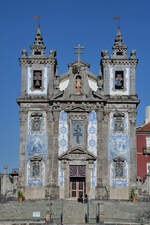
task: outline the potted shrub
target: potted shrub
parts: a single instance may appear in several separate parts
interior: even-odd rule
[[[132,202],[136,202],[136,200],[135,189],[136,188],[132,187],[131,192],[131,200]]]
[[[20,189],[18,192],[18,200],[19,202],[23,200],[23,193]]]

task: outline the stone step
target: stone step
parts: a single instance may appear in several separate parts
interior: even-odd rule
[[[64,202],[63,213],[63,224],[85,224],[85,218],[86,208],[85,204],[74,201],[67,201],[69,202]]]
[[[54,218],[53,224],[61,224],[62,221],[64,225],[67,224],[71,225],[78,224],[78,225],[82,224],[86,224],[85,219],[85,215],[88,211],[89,224],[96,224],[96,216],[99,210],[98,206],[100,206],[103,204],[98,201],[90,201],[89,204],[83,204],[76,201],[65,200],[60,201],[58,200],[52,201],[48,201],[42,200],[40,201],[26,201],[19,203],[16,201],[12,201],[5,203],[0,203],[0,224],[7,224],[7,221],[17,221],[23,224],[27,221],[31,221],[31,223],[36,223],[37,219],[41,223],[45,221],[45,217],[48,212],[48,216],[52,207],[54,212],[52,220]],[[136,221],[141,221],[140,224],[145,224],[148,220],[150,225],[150,220],[146,213],[150,211],[150,202],[139,202],[133,203],[126,201],[104,201],[104,212],[103,217],[100,217],[102,222],[104,217],[105,224],[136,224]],[[41,217],[37,218],[33,216],[33,212],[40,212],[40,216]],[[87,210],[88,206],[90,208]],[[62,219],[61,217],[62,214]]]

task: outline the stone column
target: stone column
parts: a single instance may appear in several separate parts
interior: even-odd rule
[[[52,96],[54,93],[54,79],[56,78],[55,76],[56,72],[56,68],[57,62],[55,57],[56,55],[56,50],[50,50],[50,64],[48,66],[49,82],[48,87],[48,92],[49,96]]]
[[[133,64],[130,70],[130,74],[131,72],[130,77],[130,82],[131,86],[130,91],[130,95],[135,95],[136,93],[136,75],[135,77],[136,71],[136,63],[134,66]]]
[[[96,192],[95,188],[92,188],[91,180],[91,176],[93,168],[94,163],[92,162],[94,161],[90,162],[85,166],[87,167],[86,172],[86,185],[87,183],[86,193],[88,194],[88,198],[90,199],[94,199],[96,197],[96,193],[94,192]]]
[[[102,154],[101,158],[102,170],[102,177],[103,193],[103,197],[109,197],[107,196],[108,194],[109,189],[108,191],[108,189],[110,186],[109,168],[108,157],[108,146],[109,130],[110,114],[111,113],[107,112],[107,108],[105,112],[104,110],[104,116],[101,123],[102,123],[102,151],[101,155]]]
[[[26,136],[27,124],[27,120],[28,112],[24,111],[25,110],[20,109],[20,152],[19,169],[19,188],[24,188],[26,184],[25,185],[26,177],[26,160],[25,156],[26,150]]]
[[[49,193],[51,198],[57,198],[59,197],[58,176],[58,141],[59,123],[59,113],[58,111],[54,111],[52,112],[54,113],[50,112],[49,123],[51,124],[48,124],[49,129],[48,144],[49,163],[49,186]]]
[[[25,64],[22,64],[21,67],[22,74],[20,75],[22,76],[21,79],[21,97],[25,96],[26,90],[27,86],[26,88],[27,83],[26,80],[27,79],[26,72],[27,69]]]
[[[8,186],[8,181],[7,183],[8,179],[8,172],[7,171],[8,167],[6,164],[4,167],[4,173],[3,174],[1,188],[2,186],[1,191],[2,195],[3,195],[7,194]]]
[[[100,200],[105,194],[104,187],[104,183],[103,181],[107,179],[106,171],[107,163],[107,150],[105,145],[103,144],[106,142],[107,142],[105,134],[103,136],[103,134],[105,130],[103,126],[103,112],[102,110],[97,112],[97,188],[96,186],[97,192],[97,196]]]
[[[148,173],[147,176],[147,191],[150,196],[150,173]]]
[[[48,111],[47,114],[47,127],[48,143],[48,161],[47,159],[48,168],[45,170],[47,171],[46,176],[46,185],[48,193],[47,192],[48,196],[50,193],[48,192],[50,192],[49,188],[52,184],[52,171],[53,163],[52,159],[53,151],[53,118],[52,111]]]
[[[109,94],[109,68],[106,62],[103,62],[103,67],[104,65],[103,69],[104,67],[104,94],[107,95]]]
[[[130,170],[129,172],[130,182],[130,186],[134,186],[136,182],[136,113],[135,111],[130,113],[129,114],[130,130],[130,135],[129,133],[130,139],[130,168],[129,166]]]

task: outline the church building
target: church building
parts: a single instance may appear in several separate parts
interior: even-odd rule
[[[26,49],[22,50],[22,55],[19,60],[21,65],[21,93],[17,101],[20,108],[20,151],[19,174],[19,189],[23,191],[26,199],[77,199],[79,196],[87,194],[89,199],[129,199],[129,195],[131,188],[136,183],[136,120],[137,106],[139,102],[136,92],[135,82],[136,66],[138,62],[135,49],[131,51],[130,56],[127,55],[127,46],[123,44],[122,36],[118,27],[113,47],[112,55],[108,55],[108,51],[104,49],[101,53],[100,70],[99,74],[94,74],[89,71],[90,65],[80,59],[80,55],[84,49],[80,45],[74,48],[78,55],[77,60],[69,63],[67,72],[63,74],[58,74],[58,67],[55,49],[50,51],[49,55],[45,54],[45,47],[39,25],[38,27],[34,43],[30,46],[32,54],[28,54]]]

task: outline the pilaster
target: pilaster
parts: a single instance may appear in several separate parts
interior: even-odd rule
[[[136,108],[134,112],[130,112],[129,114],[130,130],[130,175],[129,173],[130,181],[130,186],[135,185],[136,181]]]
[[[22,72],[21,79],[21,97],[24,97],[26,93],[26,68],[25,64],[22,64],[21,67],[21,72],[22,70],[21,74]]]
[[[59,112],[57,111],[50,111],[49,114],[48,127],[49,131],[48,138],[49,163],[49,171],[47,179],[48,179],[49,176],[49,179],[48,183],[47,188],[48,186],[50,198],[58,198],[59,194],[58,185],[58,139],[59,121]]]
[[[23,188],[25,186],[26,180],[25,181],[26,175],[26,141],[27,125],[27,118],[28,114],[26,110],[20,109],[20,154],[19,171],[19,186]]]

